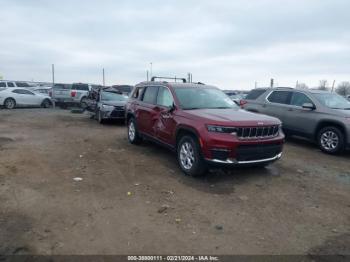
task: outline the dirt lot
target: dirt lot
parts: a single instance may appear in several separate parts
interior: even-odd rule
[[[335,157],[323,154],[310,143],[298,140],[287,141],[284,158],[266,169],[237,169],[229,171],[213,171],[204,178],[196,179],[185,176],[180,172],[173,154],[149,142],[139,146],[128,145],[125,126],[118,124],[100,125],[84,114],[72,114],[68,111],[60,110],[23,109],[11,111],[0,110],[0,254],[222,254],[269,254],[350,253],[350,153]],[[74,177],[82,177],[82,181],[73,181]]]

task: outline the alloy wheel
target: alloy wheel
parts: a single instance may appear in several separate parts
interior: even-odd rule
[[[195,159],[194,154],[194,150],[192,144],[188,142],[186,142],[181,145],[180,154],[180,161],[183,168],[188,170],[191,169],[194,163]]]
[[[132,141],[134,141],[135,137],[136,129],[135,131],[135,126],[133,121],[130,121],[129,125],[128,136],[129,134],[129,139]]]
[[[339,138],[337,134],[335,132],[331,131],[325,131],[321,136],[321,145],[324,149],[329,151],[337,148],[339,143]]]

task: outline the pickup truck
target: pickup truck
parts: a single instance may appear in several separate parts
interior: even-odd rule
[[[98,87],[97,85],[88,84],[80,83],[74,83],[72,84],[55,84],[53,87],[52,98],[56,103],[65,105],[68,104],[79,104],[81,108],[86,108],[86,103],[89,91],[93,88]]]

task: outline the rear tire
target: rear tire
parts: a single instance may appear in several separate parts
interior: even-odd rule
[[[142,141],[142,139],[139,134],[136,122],[134,118],[130,118],[128,122],[128,129],[127,127],[128,133],[128,139],[131,144],[140,144]]]
[[[322,128],[319,132],[317,137],[317,141],[320,148],[323,152],[330,154],[338,154],[344,151],[345,145],[345,141],[344,136],[340,129],[336,127],[328,126],[329,127]]]
[[[87,97],[83,97],[80,101],[80,106],[81,108],[86,109],[88,105],[87,104]]]
[[[181,137],[178,143],[177,148],[177,156],[179,165],[182,171],[187,175],[195,177],[202,176],[207,172],[208,168],[206,163],[202,156],[200,147],[197,139],[190,135],[186,135]]]
[[[4,103],[4,107],[7,109],[14,109],[16,106],[16,101],[12,98],[8,98],[6,99],[5,99]]]

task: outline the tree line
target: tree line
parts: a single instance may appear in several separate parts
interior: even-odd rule
[[[334,86],[334,91],[340,95],[345,97],[350,95],[350,82],[348,81],[342,81],[344,82],[340,82],[335,88]],[[316,89],[320,90],[331,91],[332,89],[329,85],[327,80],[321,80],[320,79],[319,84],[316,88]],[[309,89],[309,87],[304,83],[298,83],[296,87],[296,88],[301,89]]]

